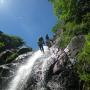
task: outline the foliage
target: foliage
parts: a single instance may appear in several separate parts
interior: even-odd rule
[[[18,54],[18,51],[20,48],[21,47],[25,44],[24,42],[20,37],[8,35],[3,33],[4,32],[0,31],[0,65],[7,63],[9,63],[13,61],[18,55],[23,54],[19,52]],[[33,49],[28,47],[27,49],[29,53],[29,51],[33,51],[31,50]],[[27,51],[22,52],[25,53],[27,52]]]
[[[86,39],[84,46],[84,47],[80,53],[78,54],[77,58],[78,62],[76,67],[80,77],[80,79],[85,81],[85,86],[84,90],[90,90],[90,73],[89,75],[90,71],[90,1],[88,0],[48,0],[52,3],[54,10],[54,12],[58,19],[58,22],[56,24],[53,29],[53,32],[57,34],[60,39],[59,44],[60,48],[65,48],[68,44],[70,42],[71,38],[77,35],[83,35],[81,34],[85,35]],[[58,34],[60,34],[59,36],[57,33],[60,28],[62,31],[63,32]]]
[[[84,47],[80,53],[78,54],[77,59],[78,60],[77,67],[78,67],[77,70],[79,74],[80,78],[80,79],[85,81],[85,90],[89,90],[90,88],[90,32],[87,36],[86,34],[86,41]]]
[[[0,36],[0,52],[7,49],[13,49],[23,45],[24,43],[24,42],[21,38],[14,36],[7,35],[3,33],[1,33]]]
[[[14,36],[10,36],[12,44],[11,42],[11,46],[14,48],[15,48],[23,45],[24,43],[24,41],[19,37]]]
[[[70,21],[74,21],[78,22],[78,23],[82,21],[82,17],[86,14],[87,14],[88,11],[89,13],[89,4],[90,4],[89,0],[48,0],[52,2],[54,9],[55,14],[57,17],[65,22]]]
[[[84,35],[88,34],[89,31],[90,33],[90,19],[89,4],[90,4],[89,0],[49,0],[53,5],[55,14],[58,18],[58,22],[56,24],[53,28],[52,30],[55,34],[59,29],[63,30],[63,34],[64,36],[62,37],[66,39],[60,41],[60,42],[62,41],[62,45],[66,43],[67,44],[69,44],[65,42],[68,42],[69,38],[72,38],[72,36],[80,34],[86,34]],[[67,37],[64,37],[65,36]]]
[[[5,46],[4,42],[0,42],[0,47],[4,47]]]

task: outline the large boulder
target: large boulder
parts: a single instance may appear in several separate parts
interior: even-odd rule
[[[8,64],[4,65],[1,65],[0,68],[0,90],[5,90],[6,87],[9,81],[14,77],[15,73],[15,69],[17,65],[18,64]]]
[[[58,57],[58,59],[54,66],[53,71],[53,73],[55,73],[59,72],[59,74],[61,70],[62,72],[65,68],[65,64],[66,65],[68,61],[68,57],[66,53],[63,51],[62,51],[60,55],[60,57]]]
[[[57,52],[55,56],[58,56],[56,57],[51,58],[56,60],[54,64],[52,64],[48,70],[45,78],[46,80],[47,85],[45,85],[51,89],[49,90],[61,90],[59,89],[64,90],[79,90],[79,78],[78,74],[74,71],[71,64],[67,55],[64,51],[60,50],[61,51]]]
[[[58,49],[56,50],[55,48],[52,54],[49,58],[45,59],[45,57],[43,58],[47,61],[44,61],[42,58],[36,61],[32,69],[31,75],[30,76],[25,86],[24,90],[79,90],[79,79],[78,75],[73,69],[71,66],[72,66],[67,55],[64,51]]]
[[[80,35],[73,37],[69,44],[68,45],[65,49],[64,51],[65,51],[70,58],[73,58],[80,52],[84,45],[85,41],[85,36],[83,35]]]

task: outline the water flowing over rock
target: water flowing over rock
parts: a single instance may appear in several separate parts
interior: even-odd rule
[[[20,65],[24,64],[26,61],[26,59],[32,55],[32,53],[27,53],[29,54],[25,54],[21,55],[17,58],[11,63],[2,65],[0,65],[0,90],[5,90],[5,89],[10,81],[15,77],[16,73],[16,71]],[[6,90],[7,90],[7,89],[6,88]]]
[[[45,45],[44,50],[45,48],[45,53],[43,53],[40,51],[39,50],[33,53],[32,56],[27,57],[29,58],[25,58],[23,59],[24,63],[21,63],[17,64],[17,62],[12,62],[17,65],[14,69],[14,73],[12,75],[8,75],[11,76],[13,75],[13,77],[8,80],[8,84],[3,83],[1,87],[0,85],[0,90],[79,90],[79,78],[76,72],[73,70],[72,65],[66,53],[65,52],[65,51],[59,49],[54,47],[52,47],[50,51],[49,51],[47,47]],[[18,61],[19,63],[19,58],[15,61]]]

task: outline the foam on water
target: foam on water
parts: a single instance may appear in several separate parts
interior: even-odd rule
[[[5,90],[23,90],[25,84],[26,83],[29,77],[32,70],[32,68],[36,60],[38,60],[38,58],[42,57],[43,55],[46,55],[46,54],[48,55],[50,53],[48,49],[46,46],[44,46],[45,53],[43,53],[39,50],[35,52],[33,55],[28,59],[27,62],[23,65],[20,66],[16,72],[16,76],[13,78],[13,80],[9,83],[9,86],[8,89]],[[48,53],[49,52],[49,53]],[[47,53],[48,53],[48,54]]]

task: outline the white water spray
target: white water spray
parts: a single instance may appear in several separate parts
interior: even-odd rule
[[[16,73],[16,75],[13,79],[9,84],[9,86],[7,90],[23,90],[24,86],[28,79],[32,70],[32,68],[36,60],[38,60],[38,58],[42,57],[44,54],[39,50],[33,54],[27,61],[25,64],[25,65],[20,66]],[[45,45],[44,49],[46,54],[48,53],[49,55],[48,51],[49,52],[47,47]]]

